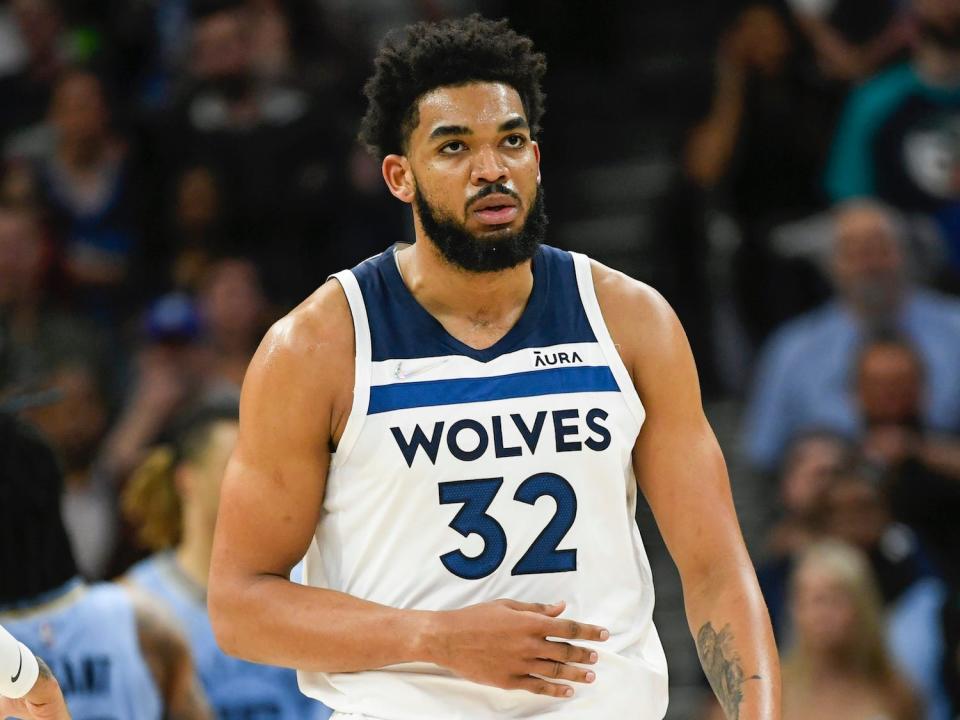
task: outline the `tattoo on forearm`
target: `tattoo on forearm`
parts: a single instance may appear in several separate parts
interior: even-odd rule
[[[743,696],[741,687],[746,680],[761,679],[758,674],[745,679],[740,658],[733,646],[733,635],[729,624],[725,625],[718,635],[709,621],[698,632],[696,643],[699,657],[706,676],[728,720],[739,720],[740,708]]]

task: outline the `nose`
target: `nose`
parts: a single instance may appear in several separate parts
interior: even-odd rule
[[[476,153],[471,175],[471,183],[480,186],[505,182],[508,178],[508,169],[499,153],[493,148],[489,146],[484,146]]]

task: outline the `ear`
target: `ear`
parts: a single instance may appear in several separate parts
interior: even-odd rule
[[[539,145],[536,141],[531,141],[535,158],[537,165],[537,184],[539,185],[541,182],[541,174],[540,169],[541,157]]]
[[[391,154],[382,159],[382,174],[390,193],[403,202],[412,203],[415,196],[415,186],[413,174],[406,156]]]

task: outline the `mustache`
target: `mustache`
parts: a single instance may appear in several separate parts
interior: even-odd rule
[[[469,210],[470,207],[477,202],[493,194],[500,194],[507,195],[516,200],[518,204],[522,207],[522,202],[518,194],[503,184],[495,183],[484,187],[468,200],[465,206],[465,210]]]

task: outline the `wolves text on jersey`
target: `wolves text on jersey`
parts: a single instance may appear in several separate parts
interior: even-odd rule
[[[428,434],[418,422],[413,428],[390,427],[391,433],[408,467],[412,467],[420,449],[434,466],[443,447],[456,459],[471,462],[491,453],[497,458],[516,457],[526,453],[535,454],[541,440],[549,414],[551,421],[553,441],[556,452],[579,452],[585,448],[597,452],[607,449],[612,441],[610,431],[603,423],[608,417],[607,411],[599,408],[589,409],[581,420],[579,408],[537,412],[533,418],[525,418],[517,412],[508,416],[494,415],[485,422],[470,418],[461,419],[447,425],[446,421],[436,421]],[[519,435],[519,442],[509,445],[505,439],[504,425],[515,428],[514,436]],[[582,425],[586,426],[587,436],[581,439]]]

